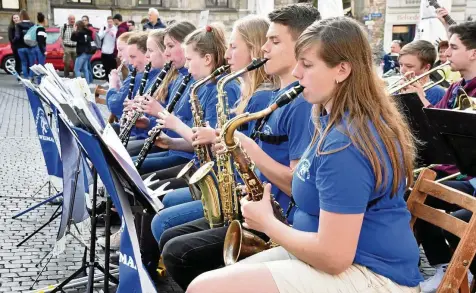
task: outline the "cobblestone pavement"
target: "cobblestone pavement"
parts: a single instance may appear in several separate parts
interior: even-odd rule
[[[53,247],[59,221],[55,221],[22,246],[17,248],[16,244],[48,220],[57,206],[44,205],[17,220],[11,219],[12,215],[34,204],[47,197],[48,193],[46,187],[32,199],[33,192],[38,190],[47,179],[46,169],[36,134],[29,104],[22,86],[11,83],[6,85],[2,84],[3,80],[10,77],[0,74],[0,292],[22,292],[27,291],[42,268],[36,266],[40,259]],[[66,247],[66,252],[57,257],[53,257],[39,279],[35,289],[50,285],[59,283],[81,266],[84,247],[77,241],[69,237]],[[158,292],[181,292],[178,286],[169,278],[164,278],[159,285]],[[427,263],[423,258],[422,271],[426,278],[434,273]],[[85,288],[80,288],[69,292],[84,292]],[[103,252],[99,247],[97,251],[100,257]],[[99,229],[99,234],[104,232]],[[89,243],[86,236],[85,241]]]

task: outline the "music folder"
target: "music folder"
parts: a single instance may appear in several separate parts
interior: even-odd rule
[[[455,159],[455,164],[462,174],[473,176],[476,176],[476,128],[473,126],[476,125],[476,112],[458,111],[454,110],[430,108],[425,108],[424,112],[429,121],[439,133],[444,140]]]
[[[423,104],[416,93],[408,93],[394,96],[402,111],[407,120],[413,134],[420,143],[417,143],[417,166],[427,166],[431,164],[455,164],[455,158],[438,131],[435,130],[430,123],[425,114]]]

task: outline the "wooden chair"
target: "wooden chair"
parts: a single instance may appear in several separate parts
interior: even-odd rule
[[[415,222],[418,218],[435,225],[459,237],[460,241],[456,249],[445,273],[442,281],[436,293],[444,293],[455,292],[468,293],[470,292],[468,284],[467,272],[476,252],[476,199],[472,196],[441,184],[434,181],[436,177],[436,173],[430,169],[426,169],[421,172],[406,203],[412,215],[410,224],[412,228]],[[424,204],[427,196],[432,196],[449,203],[455,204],[473,213],[469,223],[467,223],[440,210],[436,209]],[[474,280],[473,284],[471,292],[474,292]]]

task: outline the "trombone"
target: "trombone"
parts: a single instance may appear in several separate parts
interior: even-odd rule
[[[401,91],[401,90],[414,83],[427,76],[436,71],[443,70],[443,68],[450,65],[450,61],[448,61],[436,67],[435,67],[428,71],[422,74],[411,79],[400,85],[396,85],[392,84],[388,89],[390,95],[392,95],[396,94]],[[445,76],[444,71],[442,75],[441,73],[442,78],[439,80],[435,82],[431,81],[424,85],[423,89],[426,91],[426,90],[441,83],[445,80]]]

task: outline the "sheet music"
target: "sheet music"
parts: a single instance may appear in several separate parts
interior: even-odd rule
[[[137,171],[131,158],[125,147],[122,144],[119,138],[114,130],[109,123],[104,130],[101,136],[103,140],[106,144],[109,149],[124,170],[142,192],[143,194],[147,196],[149,201],[153,207],[157,212],[163,208],[164,206],[160,200],[155,196],[151,196],[149,189],[145,185],[141,177]]]

